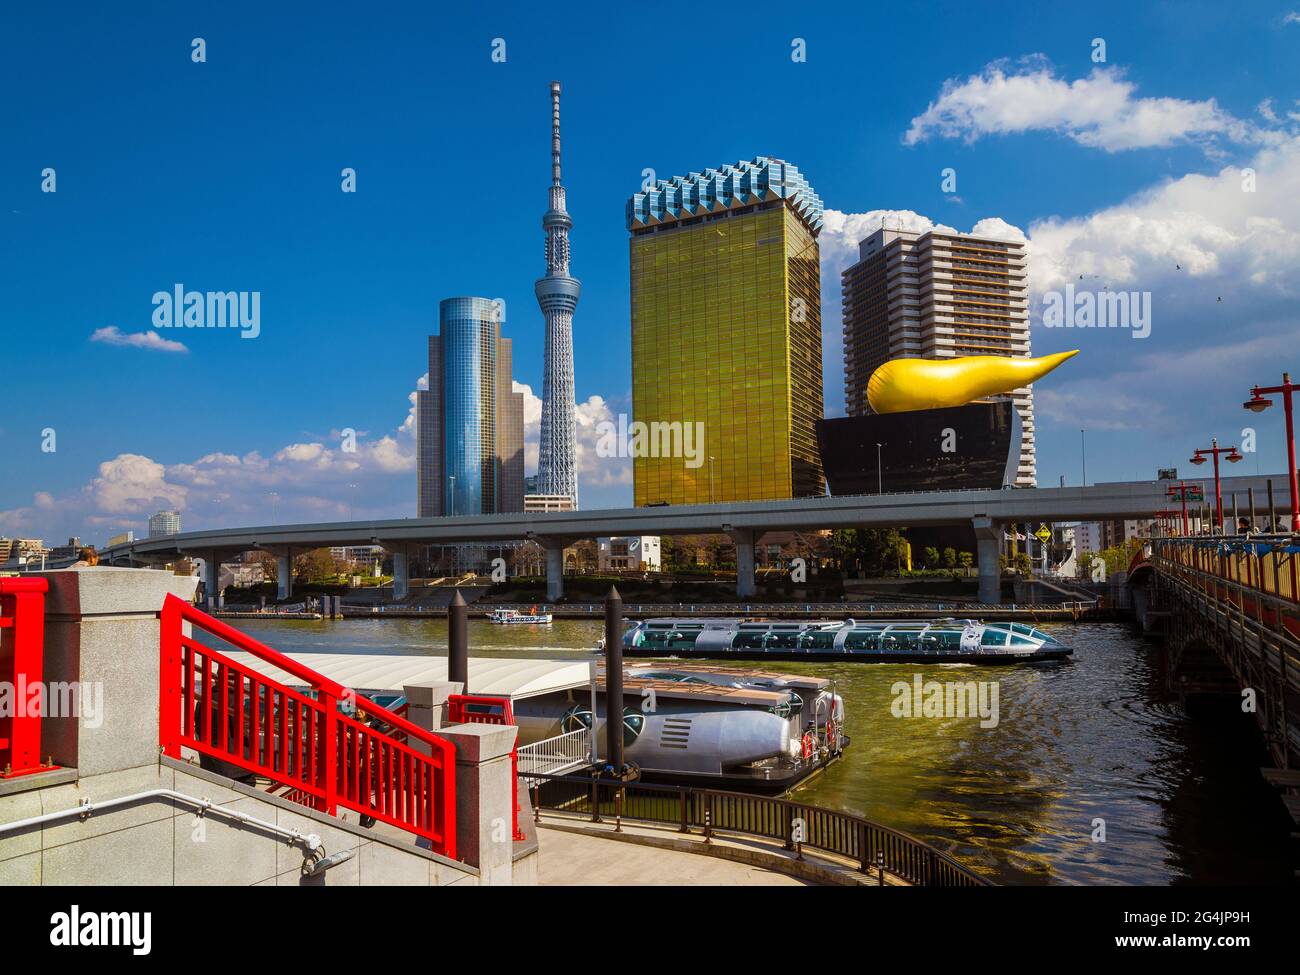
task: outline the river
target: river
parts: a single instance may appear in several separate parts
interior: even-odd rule
[[[1120,623],[1048,626],[1075,649],[1074,659],[1064,663],[1001,667],[850,664],[771,664],[766,667],[833,677],[847,705],[846,730],[853,742],[842,761],[796,790],[796,797],[864,816],[924,838],[1000,884],[1278,884],[1290,882],[1289,820],[1276,793],[1257,774],[1267,758],[1251,720],[1230,701],[1201,705],[1194,715],[1159,692],[1153,648]],[[307,622],[234,620],[232,624],[280,650],[446,654],[446,621],[392,619]],[[547,628],[469,623],[472,655],[586,657],[602,630],[598,621],[560,620]],[[981,728],[979,719],[894,717],[895,684],[911,684],[916,673],[925,680],[997,682],[997,725]]]

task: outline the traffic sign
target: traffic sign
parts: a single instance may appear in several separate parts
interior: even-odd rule
[[[1039,529],[1035,533],[1036,537],[1043,543],[1045,544],[1051,540],[1052,533],[1049,527],[1045,523],[1040,525]]]

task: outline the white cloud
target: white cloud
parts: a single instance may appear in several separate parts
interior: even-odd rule
[[[163,339],[158,333],[150,331],[134,333],[123,333],[115,326],[107,326],[95,330],[90,337],[90,341],[109,345],[175,353],[185,353],[189,351],[185,345],[178,341]]]
[[[601,457],[597,455],[598,425],[603,421],[617,422],[617,417],[606,400],[598,395],[592,395],[587,400],[577,403],[575,409],[575,429],[580,497],[585,487],[604,487],[631,484],[631,462],[626,459]],[[513,391],[524,395],[525,467],[528,472],[536,472],[538,465],[542,402],[529,385],[514,381]]]
[[[1058,132],[1081,144],[1111,152],[1192,142],[1208,147],[1221,138],[1237,143],[1273,140],[1274,134],[1260,129],[1222,109],[1214,99],[1194,101],[1165,97],[1137,97],[1135,83],[1125,80],[1122,70],[1112,67],[1096,67],[1089,76],[1071,81],[1058,77],[1040,54],[1012,66],[1005,61],[990,64],[980,73],[963,80],[949,79],[923,113],[913,118],[903,141],[910,146],[934,137],[962,138],[971,143],[984,136],[1041,131]]]

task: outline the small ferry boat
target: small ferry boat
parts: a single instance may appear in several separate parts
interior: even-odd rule
[[[1066,658],[1074,651],[1050,634],[1020,622],[983,622],[971,619],[836,621],[808,621],[804,622],[733,619],[690,619],[660,618],[637,622],[624,634],[624,651],[628,657],[670,657],[714,659],[942,663],[962,662],[984,664],[1031,662]]]
[[[552,623],[553,618],[551,613],[538,613],[535,605],[530,612],[526,613],[512,609],[497,609],[492,612],[489,617],[490,622],[496,624],[525,624],[544,625]]]

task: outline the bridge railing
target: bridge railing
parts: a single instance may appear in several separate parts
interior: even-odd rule
[[[1242,612],[1271,625],[1280,625],[1300,638],[1300,622],[1296,612],[1300,602],[1300,538],[1290,535],[1167,537],[1152,541],[1150,558],[1160,571],[1179,578],[1218,598],[1230,598]]]
[[[455,859],[456,835],[455,754],[454,745],[169,594],[161,612],[161,641],[159,736],[163,754],[180,759],[182,747],[270,780],[292,799],[334,815],[341,806],[426,839],[434,851]],[[198,629],[292,676],[307,692],[276,681],[191,637]],[[355,716],[340,710],[340,705],[355,706]]]

